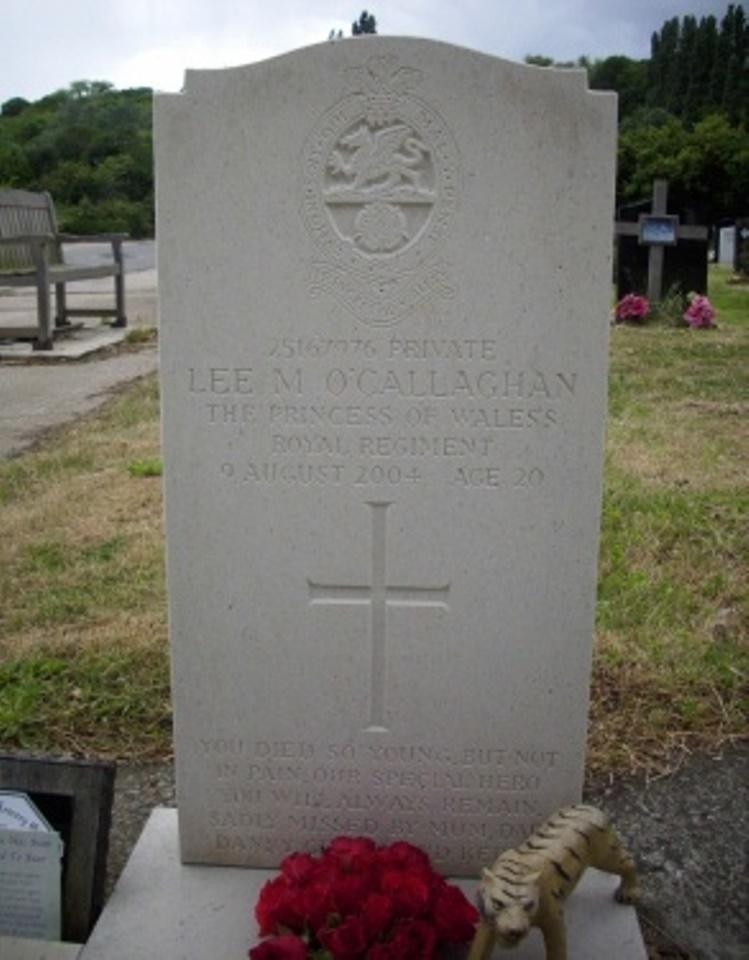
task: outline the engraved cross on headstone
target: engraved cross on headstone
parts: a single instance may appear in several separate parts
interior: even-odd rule
[[[442,586],[410,586],[389,584],[387,577],[387,512],[390,502],[367,502],[372,512],[372,525],[371,582],[365,585],[321,584],[308,579],[310,605],[368,605],[370,609],[370,641],[371,645],[370,692],[369,731],[384,731],[387,643],[387,616],[389,607],[427,607],[449,609],[447,601],[450,587],[449,583]]]

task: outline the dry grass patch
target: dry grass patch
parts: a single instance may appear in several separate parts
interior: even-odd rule
[[[687,401],[680,403],[664,403],[630,419],[611,420],[609,428],[609,450],[612,463],[653,486],[688,486],[695,491],[732,489],[749,475],[749,404],[735,404],[710,401]]]
[[[158,399],[155,378],[148,378],[111,400],[99,414],[60,430],[38,450],[1,466],[0,499],[4,535],[0,543],[0,712],[0,740],[4,746],[80,754],[143,758],[168,755],[171,737],[164,583],[161,480],[130,473],[130,464],[159,454]]]
[[[749,474],[749,289],[745,297],[743,324],[728,323],[715,330],[677,330],[660,327],[618,327],[613,331],[608,428],[608,453],[614,466],[654,486],[687,485],[694,491],[735,489]]]
[[[749,288],[728,288],[726,275],[714,270],[711,297],[719,308],[719,329],[701,331],[660,327],[617,328],[612,335],[610,395],[589,753],[590,772],[663,772],[699,746],[713,749],[746,735],[749,685]]]
[[[695,644],[694,637],[676,649],[672,647],[656,655],[644,645],[638,649],[619,637],[601,634],[596,639],[588,741],[587,770],[590,777],[636,774],[660,776],[675,769],[695,751],[703,748],[716,752],[746,736],[747,650],[737,657],[735,639],[720,640],[710,630]],[[697,669],[683,671],[678,663],[685,656]],[[731,630],[739,632],[734,620]],[[700,661],[707,666],[699,670]]]

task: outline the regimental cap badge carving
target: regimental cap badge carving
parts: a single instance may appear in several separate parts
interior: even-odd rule
[[[365,323],[384,326],[396,323],[418,303],[429,297],[454,295],[447,265],[439,260],[439,251],[458,199],[459,183],[458,149],[441,116],[412,93],[423,83],[421,71],[399,65],[395,56],[378,56],[344,72],[348,95],[326,113],[306,140],[300,198],[303,218],[324,259],[313,264],[310,292],[334,294]]]

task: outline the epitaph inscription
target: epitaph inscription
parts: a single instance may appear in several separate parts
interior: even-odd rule
[[[284,741],[246,741],[205,738],[197,747],[208,760],[213,786],[207,812],[216,856],[229,852],[240,862],[251,862],[257,856],[283,855],[287,833],[307,835],[303,849],[316,850],[327,837],[337,834],[374,835],[388,841],[417,836],[430,850],[437,864],[445,868],[459,861],[474,860],[479,863],[496,855],[496,843],[516,844],[544,820],[545,796],[564,757],[558,751],[539,748],[520,750],[504,746],[466,747],[454,751],[425,744],[393,744],[374,739],[321,744]]]

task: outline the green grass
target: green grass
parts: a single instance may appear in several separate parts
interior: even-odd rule
[[[163,471],[163,464],[160,457],[153,457],[144,459],[132,461],[128,466],[128,471],[132,477],[157,477],[162,475]]]
[[[588,764],[591,773],[662,772],[689,749],[714,748],[746,735],[747,681],[749,667],[749,286],[730,285],[727,271],[711,268],[710,298],[719,310],[716,330],[693,330],[659,323],[612,329],[610,392],[598,604]],[[0,748],[140,759],[171,756],[170,712],[157,388],[153,377],[114,397],[101,412],[57,431],[36,450],[0,466]]]
[[[162,756],[171,735],[168,676],[163,669],[154,670],[151,655],[132,646],[103,650],[63,651],[41,645],[26,655],[9,658],[0,664],[0,727],[4,739],[16,747],[54,753],[60,750],[89,753],[92,745],[91,730],[96,729],[95,746],[98,754],[117,756],[128,755],[144,759]]]

